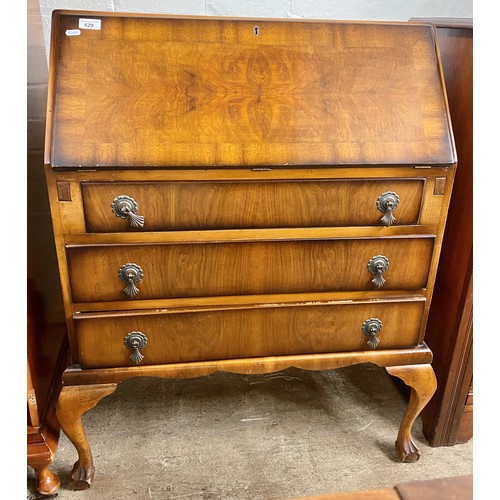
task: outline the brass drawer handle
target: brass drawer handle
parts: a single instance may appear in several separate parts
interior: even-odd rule
[[[375,275],[375,277],[372,281],[376,288],[381,288],[386,281],[383,277],[383,273],[388,269],[389,264],[389,260],[385,256],[381,255],[373,256],[368,263],[368,269],[371,274]]]
[[[399,203],[399,196],[394,192],[386,192],[381,195],[377,200],[377,208],[385,215],[379,220],[386,226],[391,226],[396,220],[392,213],[397,207]]]
[[[144,357],[139,350],[145,348],[147,344],[147,338],[142,332],[134,331],[129,333],[128,333],[124,339],[124,343],[126,347],[133,350],[132,354],[128,357],[133,363],[138,364],[143,361]]]
[[[125,283],[126,283],[126,287],[121,290],[127,295],[132,298],[139,293],[140,290],[136,287],[135,283],[139,282],[143,279],[144,275],[142,268],[138,265],[134,263],[125,263],[120,269],[118,274],[120,279]]]
[[[363,324],[361,328],[363,334],[369,337],[367,343],[373,350],[380,344],[380,340],[377,336],[380,332],[382,328],[382,323],[380,319],[376,318],[371,318],[366,320]]]
[[[124,195],[120,195],[113,200],[112,205],[112,210],[117,217],[124,219],[129,218],[130,226],[135,228],[139,228],[144,226],[144,216],[137,215],[138,206],[135,200],[128,196]]]

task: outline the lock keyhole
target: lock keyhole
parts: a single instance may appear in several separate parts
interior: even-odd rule
[[[256,36],[259,34],[259,27],[257,26],[254,27],[254,32]]]

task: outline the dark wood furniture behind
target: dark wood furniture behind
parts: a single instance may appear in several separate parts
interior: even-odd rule
[[[79,454],[72,475],[75,488],[88,488],[94,475],[93,457],[80,418],[125,379],[138,376],[195,377],[221,371],[250,374],[267,373],[290,367],[322,371],[370,361],[406,382],[412,393],[395,442],[400,460],[413,463],[421,456],[410,434],[413,423],[436,389],[436,381],[424,335],[456,165],[456,154],[433,27],[428,24],[192,18],[105,13],[55,11],[52,24],[45,167],[73,366],[65,371],[57,408],[58,421]]]
[[[473,500],[473,479],[472,475],[436,479],[416,481],[398,484],[393,488],[389,488],[365,491],[359,491],[299,498],[293,500]]]
[[[61,376],[68,363],[68,347],[66,337],[66,329],[64,324],[47,324],[44,314],[43,300],[39,293],[34,289],[33,283],[29,280],[28,284],[27,359],[27,421],[27,463],[36,471],[36,488],[39,493],[47,495],[53,494],[58,489],[60,482],[59,477],[48,468],[53,462],[59,439],[60,429],[55,410],[55,405],[61,389]]]
[[[43,141],[46,116],[46,102],[48,71],[39,4],[38,0],[28,0],[27,21],[27,141],[26,181],[27,185],[27,257],[26,261],[28,282],[27,301],[27,462],[36,472],[36,487],[41,494],[52,494],[57,488],[60,479],[49,470],[56,448],[59,435],[59,426],[55,414],[55,404],[61,385],[61,374],[65,367],[62,358],[67,358],[67,347],[66,330],[60,288],[54,278],[58,273],[56,254],[53,240],[49,204],[43,172]]]
[[[471,19],[428,19],[436,28],[458,157],[458,165],[441,254],[442,261],[446,263],[438,270],[426,334],[426,341],[434,354],[433,366],[438,380],[438,387],[436,393],[422,414],[424,434],[432,446],[452,445],[467,442],[472,436],[473,429],[472,420],[473,411],[472,380],[472,337],[473,215],[473,28]]]

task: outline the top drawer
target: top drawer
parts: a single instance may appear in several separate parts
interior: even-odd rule
[[[377,202],[384,193],[395,193],[399,201],[393,213],[396,225],[414,224],[418,223],[423,192],[424,181],[419,179],[377,180],[350,180],[231,181],[99,182],[83,182],[81,186],[87,232],[105,232],[231,229],[251,229],[289,227],[382,226],[384,213]],[[134,224],[137,218],[128,214],[130,210],[143,219]]]

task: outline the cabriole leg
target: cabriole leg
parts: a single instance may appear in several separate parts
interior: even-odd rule
[[[434,371],[430,364],[417,365],[386,367],[387,372],[392,375],[401,379],[405,384],[411,388],[411,392],[409,402],[401,423],[396,443],[396,450],[401,461],[404,462],[416,462],[420,457],[420,453],[411,436],[411,429],[417,417],[432,397],[437,387],[437,383]]]
[[[74,489],[80,490],[89,488],[92,482],[94,474],[94,469],[93,460],[90,448],[81,420],[81,415],[85,412],[91,409],[104,397],[112,393],[116,388],[117,384],[103,384],[101,385],[69,386],[63,387],[59,396],[56,406],[57,415],[61,428],[78,452],[78,459],[73,468],[71,475]]]

